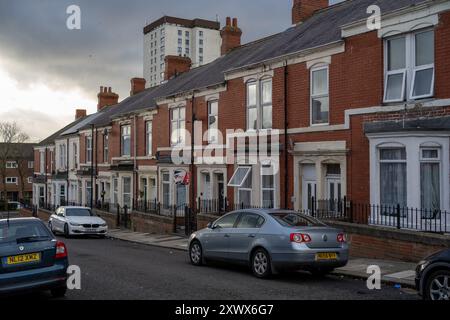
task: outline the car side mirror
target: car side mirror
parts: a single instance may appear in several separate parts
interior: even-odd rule
[[[213,224],[214,223],[210,222],[207,224],[207,228],[209,229],[213,229]]]

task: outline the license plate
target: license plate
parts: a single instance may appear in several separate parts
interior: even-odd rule
[[[86,232],[89,233],[95,233],[98,231],[95,229],[86,229]]]
[[[29,254],[25,254],[16,256],[12,256],[7,258],[7,265],[14,265],[23,264],[27,263],[40,262],[41,258],[41,254],[39,253],[31,253]]]
[[[316,255],[316,259],[317,261],[324,260],[337,260],[338,258],[337,253],[317,253]]]

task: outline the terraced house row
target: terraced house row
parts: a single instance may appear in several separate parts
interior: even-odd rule
[[[74,203],[90,205],[92,201],[136,208],[136,200],[159,203],[163,212],[184,206],[211,211],[229,210],[232,205],[284,208],[311,211],[323,209],[329,212],[347,211],[337,199],[350,199],[355,203],[373,205],[364,211],[366,222],[377,223],[378,219],[388,220],[399,214],[383,208],[413,208],[418,210],[401,210],[402,223],[421,224],[431,220],[449,227],[450,191],[450,1],[433,0],[376,0],[382,14],[380,29],[369,30],[367,8],[375,2],[371,0],[346,1],[333,5],[324,0],[294,0],[292,12],[292,27],[280,33],[241,46],[242,31],[236,19],[228,19],[222,30],[222,56],[203,66],[191,68],[189,57],[169,56],[165,58],[165,81],[156,87],[146,88],[146,79],[132,78],[130,96],[121,101],[111,88],[102,87],[98,95],[98,112],[90,115],[79,109],[75,121],[42,142],[35,149],[34,201],[36,205]],[[263,169],[274,165],[269,161],[224,163],[219,154],[230,150],[231,140],[254,135],[269,135],[279,130],[279,152],[273,161],[279,163],[280,170],[268,175]],[[192,142],[181,129],[185,128],[194,139],[205,138],[193,147],[195,163],[174,163],[171,152],[184,144],[190,151]],[[243,131],[231,134],[224,139],[214,132],[202,137],[208,129]],[[204,151],[213,148],[212,163],[203,158]],[[202,124],[202,131],[193,132],[194,123]],[[245,148],[248,155],[259,150]]]

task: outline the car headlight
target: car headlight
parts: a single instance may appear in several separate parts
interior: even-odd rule
[[[105,223],[101,224],[100,223],[100,227],[107,227],[107,224]]]
[[[76,227],[82,226],[80,224],[71,222],[70,221],[70,225]]]

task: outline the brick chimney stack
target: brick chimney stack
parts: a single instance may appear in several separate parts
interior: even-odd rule
[[[325,8],[329,6],[329,0],[294,0],[293,4],[292,13],[292,24],[297,25],[303,22],[309,18],[313,15],[315,11]]]
[[[177,76],[182,73],[189,71],[191,67],[192,63],[190,58],[189,57],[185,57],[172,55],[169,55],[165,57],[165,70],[164,77],[166,81],[171,79]]]
[[[136,78],[136,77],[131,79],[131,87],[130,96],[136,95],[137,94],[145,90],[146,80],[142,78]]]
[[[85,109],[76,109],[75,116],[75,120],[76,120],[86,117],[87,113],[87,110]]]
[[[242,30],[238,26],[238,22],[237,18],[233,18],[231,21],[231,17],[226,17],[226,24],[221,31],[222,43],[221,50],[221,54],[224,55],[235,48],[240,46],[241,42]]]
[[[103,109],[104,107],[113,105],[118,104],[119,96],[119,95],[113,92],[112,91],[111,87],[106,87],[100,86],[100,91],[98,95],[98,103],[97,110],[99,111]]]

